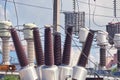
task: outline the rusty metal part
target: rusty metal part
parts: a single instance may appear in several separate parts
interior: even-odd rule
[[[16,66],[14,65],[0,65],[0,71],[15,71],[16,70]]]

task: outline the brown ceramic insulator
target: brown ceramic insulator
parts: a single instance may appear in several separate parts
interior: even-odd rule
[[[100,66],[102,67],[106,66],[106,49],[104,48],[100,48]]]
[[[13,28],[9,31],[11,31],[11,34],[13,41],[16,51],[19,62],[22,68],[23,67],[24,67],[28,65],[28,63],[26,55],[21,43],[16,30]]]
[[[42,47],[41,41],[40,37],[39,30],[38,28],[33,28],[33,32],[34,42],[36,57],[37,65],[39,66],[44,64],[44,59]]]
[[[87,63],[89,54],[90,54],[90,51],[92,43],[94,36],[94,31],[90,31],[88,35],[85,43],[82,50],[81,55],[80,57],[77,65],[80,66],[85,67]]]
[[[72,36],[72,28],[74,27],[71,26],[69,27],[68,27],[65,40],[64,46],[63,55],[62,64],[67,65],[69,65],[70,61],[70,56],[71,50]]]
[[[45,58],[45,64],[46,66],[50,66],[54,65],[54,59],[53,48],[52,39],[53,41],[51,31],[50,27],[46,27],[45,30],[45,45],[44,43],[45,47],[44,45]]]
[[[61,57],[61,34],[59,32],[55,32],[54,35],[54,61],[55,65],[61,65],[62,62]]]
[[[117,53],[117,62],[118,60],[117,68],[120,69],[120,50],[118,48]]]

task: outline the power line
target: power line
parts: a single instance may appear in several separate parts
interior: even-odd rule
[[[16,6],[15,0],[13,0],[14,8],[15,8],[16,20],[17,21],[17,25],[19,25],[18,13],[17,13],[17,7]],[[19,26],[18,27],[19,27]]]
[[[5,0],[4,11],[4,17],[5,21],[7,18],[7,14],[6,10],[7,4],[7,0]]]
[[[89,14],[91,15],[102,17],[114,18],[114,16],[110,16],[97,14],[94,15],[94,14]],[[88,14],[90,13],[85,13],[86,15],[90,15]],[[116,17],[119,18],[120,18],[120,17]]]
[[[28,4],[17,2],[15,2],[16,4],[21,5],[32,7],[44,9],[48,10],[52,10],[54,9],[46,7],[40,6],[39,6]],[[97,14],[93,16],[97,16],[104,17],[113,18],[113,16],[110,16]],[[63,11],[60,13],[66,12],[70,12],[66,10],[62,10]],[[6,1],[12,3],[14,2],[12,1]],[[90,15],[89,14],[90,13],[85,13],[86,15]],[[4,1],[6,0],[1,0]],[[91,15],[92,15],[94,14],[90,14]],[[120,18],[120,17],[116,17],[119,18]],[[88,3],[87,2],[87,4],[88,4]],[[112,7],[112,9],[113,9],[113,8]],[[120,9],[119,8],[119,10],[120,10]]]
[[[113,11],[114,8],[104,6],[100,5],[97,5],[90,3],[91,6],[95,6],[108,9],[112,9]],[[87,2],[81,1],[79,0],[79,2],[85,4],[89,4]],[[116,10],[120,10],[120,9],[116,9]]]
[[[27,6],[39,8],[50,10],[54,10],[51,8],[45,7],[34,5],[23,3],[19,2],[15,2],[17,4]],[[13,3],[13,1],[6,1],[12,3]],[[4,1],[6,0],[1,0]]]
[[[95,13],[97,5],[96,7],[96,0],[95,2],[95,7],[93,11],[93,19],[92,17],[93,22],[96,26],[103,27],[107,25],[101,25],[96,23],[95,20]],[[113,18],[112,22],[114,19],[114,18],[117,19],[118,23],[119,22],[118,18],[120,17],[111,16],[113,17],[110,16],[109,17]],[[106,16],[105,15],[105,17],[106,17]],[[107,17],[108,17],[109,16],[107,16]],[[110,20],[110,22],[111,22],[111,21]]]

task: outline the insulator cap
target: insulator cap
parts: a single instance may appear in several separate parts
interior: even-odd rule
[[[10,37],[11,36],[9,30],[8,30],[12,25],[12,23],[8,21],[0,21],[0,37]]]
[[[108,39],[107,41],[108,37],[108,33],[105,31],[98,31],[97,34],[96,38],[97,40],[97,44],[100,46],[108,45]]]
[[[26,40],[29,39],[33,39],[33,32],[32,28],[36,27],[36,25],[32,23],[30,23],[22,25],[24,26],[23,33],[24,33],[24,37]]]

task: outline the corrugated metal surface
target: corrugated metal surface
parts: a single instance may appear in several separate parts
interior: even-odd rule
[[[85,12],[64,12],[65,16],[65,27],[67,31],[67,26],[70,25],[74,26],[73,31],[76,35],[77,32],[79,32],[79,28],[81,27],[85,27]]]

